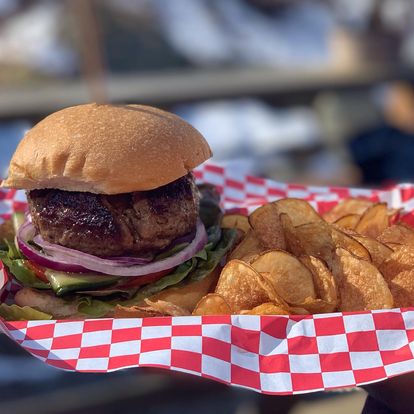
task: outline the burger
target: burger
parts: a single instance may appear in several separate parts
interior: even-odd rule
[[[12,305],[1,304],[0,315],[8,319],[25,319],[115,316],[132,310],[150,314],[167,314],[166,303],[176,312],[190,313],[199,299],[213,287],[221,261],[234,243],[236,235],[233,230],[220,229],[219,196],[213,187],[196,185],[192,170],[211,156],[211,151],[206,141],[199,132],[179,117],[156,108],[140,105],[110,105],[88,104],[63,109],[43,119],[24,136],[11,160],[8,177],[2,184],[3,188],[26,189],[28,212],[15,214],[13,218],[15,237],[4,237],[0,259],[19,286]]]

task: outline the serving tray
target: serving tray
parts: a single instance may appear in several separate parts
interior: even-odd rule
[[[0,330],[33,355],[48,364],[65,370],[83,372],[108,372],[130,367],[151,366],[180,371],[267,394],[296,394],[365,384],[414,371],[414,308],[314,315],[270,316],[237,315],[227,316],[201,316],[118,319],[103,319],[6,322],[0,319]],[[307,200],[322,214],[343,198],[363,196],[377,201],[385,201],[392,207],[405,209],[402,220],[414,226],[414,185],[402,184],[387,189],[377,190],[306,186],[280,183],[255,177],[241,176],[230,169],[208,162],[195,171],[198,182],[215,184],[222,193],[223,207],[230,212],[248,213],[264,203],[285,197],[295,197]],[[24,211],[27,203],[23,191],[0,190],[0,220],[7,218],[15,211]],[[1,301],[11,302],[19,286],[9,278],[0,261]]]

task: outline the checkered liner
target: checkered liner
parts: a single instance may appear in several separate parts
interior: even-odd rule
[[[107,372],[129,367],[152,366],[181,371],[269,394],[283,394],[302,393],[370,383],[414,370],[414,310],[410,308],[366,312],[297,316],[238,316],[170,317],[135,319],[106,319],[75,321],[38,321],[0,322],[0,329],[16,342],[36,357],[53,366],[67,370],[83,372]],[[366,190],[335,188],[323,188],[284,184],[258,178],[236,176],[232,171],[213,164],[206,164],[196,171],[197,180],[217,185],[222,193],[224,206],[229,211],[248,212],[268,201],[284,197],[295,197],[307,199],[321,212],[326,211],[343,198],[351,196],[364,196],[376,200],[387,201],[391,207],[401,207],[408,211],[414,210],[414,186],[403,184],[387,190]],[[24,193],[17,191],[0,192],[0,217],[7,218],[14,211],[25,209]],[[17,285],[7,281],[6,271],[0,271],[0,282],[6,283],[2,299],[10,301]],[[406,222],[414,224],[414,214],[407,213],[402,217]]]

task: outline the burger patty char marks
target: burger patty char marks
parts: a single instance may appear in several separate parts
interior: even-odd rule
[[[199,211],[199,193],[191,173],[171,183],[153,190],[115,195],[104,195],[85,192],[74,192],[52,189],[32,190],[27,193],[30,211],[34,225],[43,238],[47,241],[98,256],[113,256],[128,255],[143,256],[157,253],[169,246],[173,240],[189,233],[195,229]]]

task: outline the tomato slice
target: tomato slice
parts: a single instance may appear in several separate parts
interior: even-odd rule
[[[37,278],[46,283],[49,283],[49,281],[46,276],[45,273],[45,268],[29,260],[27,260],[26,259],[25,264],[29,270],[30,270],[34,273]]]
[[[129,278],[125,283],[120,285],[119,287],[126,288],[126,289],[131,288],[138,287],[142,285],[157,281],[158,280],[172,271],[172,269],[167,269],[165,270],[149,274],[142,276]]]

